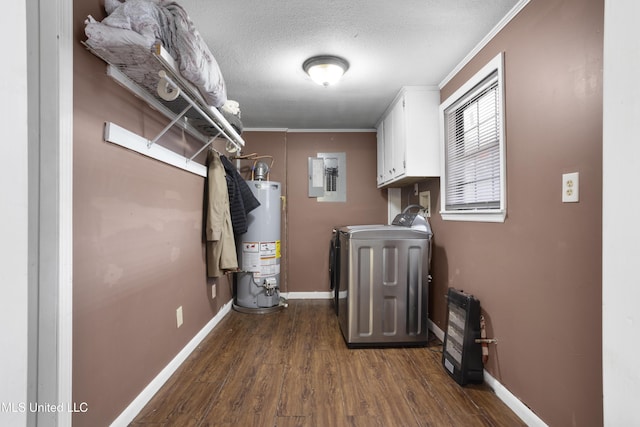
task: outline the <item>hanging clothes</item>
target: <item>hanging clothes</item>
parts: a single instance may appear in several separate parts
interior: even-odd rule
[[[231,220],[228,190],[225,171],[219,153],[211,151],[209,158],[207,185],[206,231],[207,273],[209,277],[221,277],[225,272],[238,270],[238,262]]]
[[[247,214],[260,206],[260,203],[251,190],[234,165],[226,156],[222,155],[220,157],[225,170],[229,197],[231,219],[234,234],[236,238],[247,232],[248,227]]]

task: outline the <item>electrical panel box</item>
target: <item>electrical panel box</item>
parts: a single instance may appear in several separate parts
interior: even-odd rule
[[[482,346],[474,340],[481,338],[480,317],[480,302],[474,296],[453,288],[449,288],[447,296],[448,300],[448,317],[443,350],[442,362],[445,369],[454,380],[461,385],[469,383],[483,383]]]
[[[309,183],[308,190],[309,197],[316,198],[318,202],[346,202],[346,153],[318,153],[316,157],[308,157],[308,179]]]

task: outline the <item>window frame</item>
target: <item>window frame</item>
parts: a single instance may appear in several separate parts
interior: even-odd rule
[[[441,207],[440,214],[443,220],[487,222],[505,222],[507,210],[506,189],[506,150],[505,125],[504,54],[500,52],[441,104],[439,110],[440,139],[441,149],[441,168],[443,172],[440,181],[440,191]],[[499,164],[500,176],[499,180],[500,194],[499,207],[491,208],[447,209],[447,194],[446,190],[448,174],[447,150],[445,113],[447,109],[457,104],[461,105],[481,92],[482,88],[486,87],[486,80],[494,74],[496,74],[498,88],[499,140],[498,146],[499,154]]]

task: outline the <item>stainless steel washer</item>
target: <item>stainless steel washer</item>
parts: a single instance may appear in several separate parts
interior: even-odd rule
[[[396,217],[391,225],[347,226],[338,228],[339,240],[339,276],[337,282],[338,316],[341,329],[347,345],[351,347],[378,346],[418,346],[427,344],[429,262],[432,233],[428,222],[418,215],[403,213]]]

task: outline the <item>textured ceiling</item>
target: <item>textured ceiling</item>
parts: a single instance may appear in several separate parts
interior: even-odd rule
[[[381,0],[180,0],[218,61],[226,82],[229,98],[239,101],[245,128],[325,129],[371,129],[402,86],[417,85],[437,86],[516,4],[519,0],[405,0],[397,2]],[[338,85],[326,88],[314,84],[302,70],[302,63],[309,57],[320,54],[337,55],[349,60],[350,68]]]

